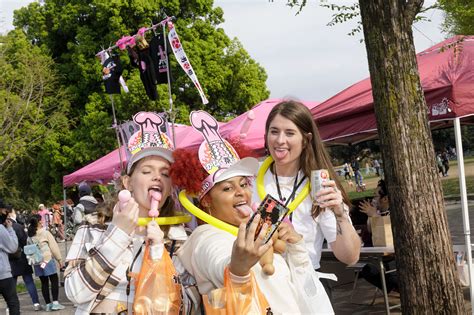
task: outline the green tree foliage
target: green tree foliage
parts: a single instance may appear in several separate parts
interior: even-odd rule
[[[31,182],[35,178],[33,174],[40,172],[35,166],[38,156],[42,154],[48,155],[48,166],[54,165],[62,155],[60,147],[62,139],[68,136],[69,123],[66,115],[69,109],[69,103],[67,95],[58,83],[57,73],[53,69],[54,63],[50,57],[38,47],[31,44],[23,33],[19,30],[10,32],[7,36],[0,37],[0,100],[0,194],[17,206],[21,199],[28,199],[42,190],[41,184],[36,187],[32,187]],[[49,172],[42,172],[42,183],[52,179]]]
[[[231,40],[218,25],[224,21],[222,8],[213,8],[213,0],[158,0],[142,1],[116,0],[110,1],[88,0],[45,0],[42,5],[36,2],[14,12],[14,26],[24,31],[30,41],[52,55],[62,79],[62,84],[71,97],[71,107],[70,117],[74,125],[71,136],[63,148],[68,159],[61,162],[63,173],[58,178],[96,159],[117,146],[112,123],[112,110],[109,97],[105,92],[102,81],[102,68],[95,55],[99,51],[114,44],[121,36],[135,34],[139,28],[161,20],[166,14],[176,17],[174,24],[189,59],[209,100],[209,104],[204,107],[197,90],[171,54],[172,98],[177,122],[188,123],[188,115],[191,110],[204,108],[221,120],[227,119],[243,112],[270,95],[265,83],[267,77],[263,68],[251,58],[236,38]],[[118,122],[129,120],[134,113],[141,110],[163,111],[169,108],[167,85],[158,85],[159,100],[155,101],[148,99],[136,68],[131,67],[128,54],[118,51],[124,68],[123,76],[130,90],[129,94],[113,95]],[[53,187],[52,192],[59,190]]]
[[[443,26],[444,30],[450,33],[458,35],[470,35],[474,34],[474,0],[438,0],[441,9],[445,11],[446,15],[446,19]]]

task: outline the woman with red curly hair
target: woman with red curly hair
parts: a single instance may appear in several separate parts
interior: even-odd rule
[[[264,274],[258,261],[272,245],[272,239],[265,244],[264,239],[266,228],[266,223],[256,238],[255,234],[260,215],[256,215],[249,224],[252,213],[250,206],[252,195],[251,181],[256,174],[258,167],[258,161],[250,156],[250,151],[236,141],[228,142],[222,139],[218,131],[218,125],[214,118],[205,112],[201,111],[191,113],[191,122],[194,128],[201,133],[205,140],[199,149],[190,150],[178,149],[173,154],[175,162],[171,168],[170,174],[174,184],[186,191],[180,194],[191,194],[197,197],[198,204],[205,213],[201,218],[212,217],[210,221],[219,220],[224,224],[239,228],[236,236],[222,229],[222,225],[217,226],[203,222],[195,229],[189,238],[177,252],[177,256],[188,272],[195,277],[200,294],[207,295],[213,290],[224,286],[224,271],[228,268],[231,282],[244,283],[249,281],[252,273],[260,290],[267,300],[273,314],[299,314],[304,313],[333,314],[332,308],[323,287],[313,270],[301,236],[295,232],[291,225],[283,223],[278,228],[278,237],[287,243],[286,255],[274,254],[275,273],[271,276]]]

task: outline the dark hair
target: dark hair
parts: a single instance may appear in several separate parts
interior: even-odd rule
[[[379,187],[379,194],[381,198],[388,196],[388,192],[385,181],[382,179],[378,181],[377,187]]]
[[[304,174],[309,178],[312,170],[323,169],[328,169],[331,178],[335,181],[338,188],[342,192],[343,201],[350,206],[350,199],[339,181],[334,170],[329,156],[321,139],[316,125],[308,108],[300,102],[292,100],[286,100],[277,104],[270,112],[266,121],[265,130],[265,148],[268,149],[267,138],[270,124],[278,114],[291,121],[297,126],[303,137],[303,149],[300,158],[300,166]],[[314,206],[312,211],[312,215],[315,219],[322,210],[318,206]]]
[[[29,223],[27,234],[30,237],[32,237],[36,235],[38,226],[40,221],[38,220],[36,216],[34,216],[30,218]]]

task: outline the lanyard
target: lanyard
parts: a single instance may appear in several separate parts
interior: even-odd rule
[[[293,200],[295,197],[296,192],[304,180],[305,180],[306,176],[302,176],[304,177],[298,182],[298,177],[299,169],[298,171],[294,181],[293,188],[293,189],[288,199],[284,198],[282,195],[279,183],[278,176],[276,171],[276,167],[274,167],[274,172],[277,189],[280,201],[285,203],[285,207],[287,207],[291,200]]]

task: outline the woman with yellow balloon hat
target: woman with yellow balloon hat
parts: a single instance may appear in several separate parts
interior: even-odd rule
[[[249,302],[243,311],[240,307],[237,314],[334,314],[331,305],[322,285],[313,269],[301,237],[289,224],[281,223],[276,234],[287,243],[285,255],[274,254],[273,261],[275,272],[270,276],[264,273],[259,263],[260,258],[271,248],[272,240],[264,241],[268,224],[264,223],[260,233],[256,233],[260,218],[259,214],[254,215],[250,206],[252,195],[250,184],[258,169],[258,162],[242,144],[236,141],[225,141],[220,137],[217,121],[205,111],[192,112],[190,117],[191,123],[196,130],[202,134],[204,141],[198,149],[177,149],[173,154],[175,160],[171,169],[172,180],[179,187],[183,189],[180,193],[180,202],[202,221],[176,254],[186,269],[196,279],[199,291],[203,296],[204,305],[209,304],[211,309],[221,303],[220,294],[221,288],[225,288],[224,292],[232,291],[232,285],[255,283],[254,289],[258,288],[264,298],[256,302],[245,294],[238,300]],[[196,197],[198,206],[193,205],[190,198]],[[225,314],[232,314],[227,305]],[[224,303],[228,303],[233,299],[227,298]],[[247,286],[244,292],[251,291]]]
[[[329,243],[337,259],[346,264],[352,264],[358,261],[360,249],[360,240],[351,223],[348,213],[349,199],[335,175],[328,155],[322,142],[315,124],[308,108],[299,102],[289,100],[278,103],[270,112],[265,125],[265,147],[270,156],[266,158],[260,167],[257,175],[254,197],[255,202],[262,200],[268,193],[289,207],[291,212],[289,216],[296,231],[302,235],[314,269],[319,271],[321,254],[324,238]],[[331,179],[323,184],[323,188],[313,198],[309,195],[311,170],[327,169]],[[330,293],[326,279],[324,279],[325,289]]]
[[[188,237],[182,227],[169,227],[169,223],[175,224],[186,221],[189,217],[175,216],[172,197],[173,188],[169,172],[173,161],[171,140],[159,129],[165,122],[160,115],[152,112],[140,112],[133,116],[134,122],[141,128],[129,139],[128,146],[131,156],[127,165],[127,174],[122,178],[126,191],[120,191],[119,200],[114,208],[112,219],[105,230],[95,225],[83,225],[76,234],[66,259],[68,264],[65,274],[65,291],[68,298],[77,305],[76,314],[176,314],[182,311],[181,286],[176,280],[178,276],[164,243],[168,239],[183,241]]]

